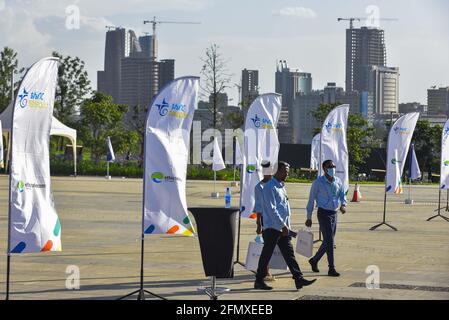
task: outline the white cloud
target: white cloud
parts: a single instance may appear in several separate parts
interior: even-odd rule
[[[291,17],[306,18],[312,18],[312,19],[317,17],[317,14],[312,9],[303,7],[284,7],[279,10],[272,12],[276,15]]]

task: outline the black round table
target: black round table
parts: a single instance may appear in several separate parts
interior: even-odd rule
[[[237,216],[239,212],[239,208],[235,207],[228,208],[216,207],[192,207],[188,209],[195,218],[203,265],[206,277],[211,277],[212,284],[210,288],[205,289],[206,293],[214,300],[218,299],[215,284],[216,278],[233,278],[233,265],[235,237]]]

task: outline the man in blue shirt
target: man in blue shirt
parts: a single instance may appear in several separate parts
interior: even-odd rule
[[[307,219],[305,223],[307,227],[312,227],[312,220],[311,220],[315,202],[316,201],[318,209],[317,215],[321,231],[323,235],[323,242],[316,254],[309,261],[314,272],[319,272],[318,263],[325,252],[327,255],[329,269],[328,276],[338,277],[340,274],[336,271],[334,263],[334,236],[336,231],[337,219],[337,212],[338,208],[344,214],[346,211],[346,192],[340,179],[334,175],[336,166],[332,160],[325,160],[322,165],[325,174],[317,178],[313,183],[310,192],[309,200],[306,208],[307,212]]]
[[[263,210],[263,193],[262,195],[263,188],[267,182],[271,180],[272,176],[272,170],[270,161],[264,161],[261,163],[264,178],[256,185],[255,190],[255,202],[254,211],[257,215],[257,222],[256,220],[257,226],[256,233],[258,237],[256,241],[256,243],[258,239],[263,233],[263,218],[262,214]],[[269,272],[269,268],[267,266],[267,274],[264,280],[269,282],[276,280],[274,276]]]
[[[259,261],[254,288],[264,290],[269,290],[274,289],[265,283],[264,278],[266,275],[268,265],[277,244],[287,265],[294,278],[297,290],[313,283],[316,279],[309,281],[303,278],[302,273],[296,260],[291,242],[290,229],[290,218],[291,214],[289,202],[285,188],[284,182],[288,176],[290,167],[288,163],[284,162],[279,162],[277,172],[270,181],[266,183],[262,191],[263,197],[263,231],[264,244]]]

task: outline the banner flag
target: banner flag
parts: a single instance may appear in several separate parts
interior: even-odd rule
[[[319,164],[320,158],[319,154],[320,152],[320,140],[321,136],[322,135],[318,134],[313,137],[311,145],[311,147],[310,168],[313,170],[318,170],[321,166],[320,162]]]
[[[413,113],[408,113],[398,119],[391,128],[389,133],[388,142],[386,168],[386,192],[398,193],[398,191],[402,189],[401,182],[401,178],[403,171],[407,154],[409,149],[414,130],[420,114],[414,111]],[[399,171],[397,173],[396,164],[398,164]]]
[[[270,161],[273,168],[277,167],[279,148],[279,142],[276,128],[281,109],[281,95],[272,93],[261,95],[255,99],[248,110],[245,122],[244,143],[243,164],[241,178],[241,190],[240,205],[242,217],[255,219],[256,215],[253,210],[255,202],[254,190],[256,185],[263,179],[261,164],[263,160]]]
[[[12,120],[10,191],[9,216],[9,239],[8,247],[9,253],[29,253],[51,251],[61,251],[61,225],[56,211],[54,207],[51,190],[49,152],[49,142],[55,95],[55,91],[57,83],[58,58],[50,57],[36,62],[26,73],[21,83],[14,104]]]
[[[447,120],[442,131],[441,154],[440,177],[440,188],[443,189],[449,189],[449,133],[449,120]]]
[[[4,156],[3,141],[2,128],[2,124],[0,120],[0,168],[4,168]]]
[[[244,164],[243,163],[243,158],[240,146],[240,142],[239,144],[238,139],[236,139],[235,142],[235,164],[236,166]]]
[[[115,156],[112,145],[109,135],[107,138],[107,162],[114,162],[115,160]]]
[[[215,171],[219,171],[225,169],[226,167],[224,163],[221,150],[219,146],[218,141],[216,137],[214,137],[213,156],[212,170]]]
[[[322,163],[327,160],[332,160],[336,166],[336,175],[342,182],[345,192],[347,192],[349,188],[349,163],[347,141],[347,135],[349,106],[348,104],[344,104],[333,109],[328,115],[323,124],[320,137],[321,149],[321,158],[319,168],[319,173],[322,174],[321,162]]]
[[[411,144],[411,153],[412,151],[411,158],[411,177],[410,175],[411,180],[415,180],[421,178],[421,173],[418,161],[416,155],[414,147],[414,144]]]
[[[186,180],[190,146],[190,135],[194,112],[197,107],[199,77],[182,77],[174,80],[165,86],[155,98],[147,116],[145,142],[144,191],[144,234],[181,234],[187,236],[193,236],[194,230],[187,211],[186,190]]]

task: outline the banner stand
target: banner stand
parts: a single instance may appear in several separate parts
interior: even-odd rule
[[[136,294],[137,294],[137,300],[145,300],[145,294],[148,294],[153,296],[162,300],[167,300],[167,299],[152,292],[144,289],[144,233],[142,233],[141,246],[141,259],[140,280],[140,285],[139,289],[117,299],[118,300],[123,300],[127,298]]]
[[[238,221],[237,240],[237,248],[236,259],[233,263],[234,267],[235,265],[239,265],[246,269],[246,267],[245,263],[241,262],[240,259],[240,245],[241,225],[241,220],[242,218],[241,213],[242,215],[241,209],[241,205],[240,208],[238,216]],[[242,185],[240,182],[240,194],[242,191]],[[252,272],[254,274],[256,274],[257,273],[253,271],[249,271]],[[240,174],[242,175],[242,171]]]
[[[211,194],[211,198],[218,199],[220,195],[219,192],[216,191],[216,171],[214,171],[214,190]]]
[[[441,215],[441,189],[439,189],[439,193],[438,208],[435,210],[433,211],[438,212],[438,214],[431,217],[426,220],[426,221],[430,221],[438,217],[440,217],[449,222],[449,218],[443,215]],[[449,192],[449,189],[448,190]]]
[[[449,189],[447,189],[447,193],[446,204],[446,210],[444,211],[449,212]]]
[[[386,222],[386,202],[387,198],[386,185],[385,186],[384,203],[383,220],[381,223],[374,226],[370,228],[370,231],[374,231],[375,230],[379,227],[383,225],[385,225],[390,228],[394,230],[394,231],[398,231],[397,228],[394,227]]]
[[[142,222],[141,245],[141,253],[140,276],[140,288],[128,294],[117,299],[118,300],[123,300],[133,295],[137,294],[137,300],[145,300],[145,294],[148,294],[162,300],[167,300],[167,299],[150,291],[144,289],[144,253],[145,235],[144,222],[145,192],[143,192],[142,199]],[[143,184],[143,190],[147,190],[145,188],[146,182],[145,167],[144,165]],[[146,144],[144,144],[144,160],[146,155]]]
[[[111,179],[111,177],[109,173],[109,161],[107,161],[107,173],[105,178],[109,180]]]
[[[144,289],[144,255],[145,233],[145,228],[144,224],[145,216],[145,192],[143,192],[142,197],[142,219],[141,242],[141,253],[140,276],[140,285],[138,289],[128,294],[117,299],[118,300],[123,300],[136,294],[137,294],[137,300],[145,300],[145,294],[148,294],[162,300],[167,300],[167,299],[150,291]],[[146,190],[146,169],[144,163],[143,182],[143,190]],[[144,159],[146,159],[146,143],[144,143]]]

